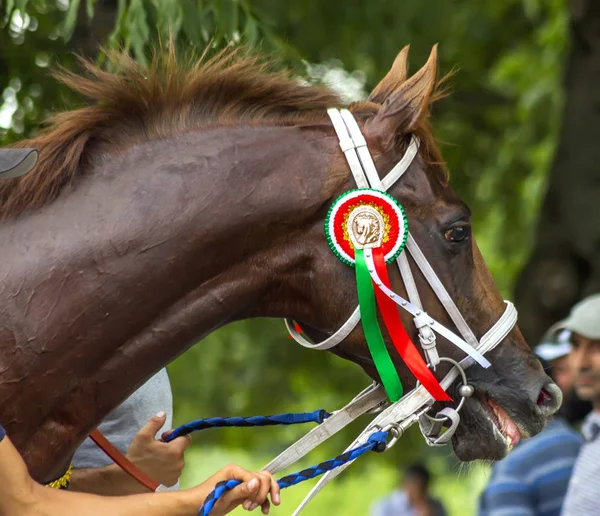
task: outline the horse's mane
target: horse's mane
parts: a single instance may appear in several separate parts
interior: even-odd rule
[[[156,51],[149,66],[144,66],[124,52],[107,53],[115,72],[108,72],[86,59],[79,59],[84,71],[83,75],[64,70],[55,73],[58,80],[89,101],[85,107],[56,114],[48,120],[48,127],[37,137],[17,143],[17,147],[33,147],[39,151],[39,160],[34,170],[24,177],[0,181],[0,220],[46,204],[57,197],[63,187],[84,171],[93,149],[99,146],[107,150],[125,147],[139,142],[163,139],[208,125],[245,123],[253,124],[290,125],[323,116],[326,108],[343,106],[339,96],[326,87],[302,83],[285,72],[274,70],[272,61],[240,48],[223,50],[213,57],[179,59],[172,44],[169,51]],[[370,111],[379,107],[367,102],[355,106]],[[426,121],[423,130],[426,140],[433,142]]]

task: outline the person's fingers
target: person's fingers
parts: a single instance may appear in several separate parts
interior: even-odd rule
[[[241,481],[242,483],[226,493],[219,502],[221,508],[226,507],[231,510],[240,503],[245,510],[251,511],[260,506],[264,515],[270,512],[271,503],[268,499],[268,495],[271,494],[273,504],[279,505],[280,501],[280,488],[273,476],[267,471],[262,471],[258,473],[251,473],[236,465],[229,465],[209,479],[210,483],[216,483],[223,480],[236,479]]]
[[[187,441],[186,448],[190,446],[192,443],[193,439],[191,434],[189,434],[182,436],[178,437],[172,441],[170,442],[174,442],[180,439],[184,439]],[[166,431],[161,434],[161,440],[165,443],[168,438],[171,434],[172,434],[174,430],[172,429],[167,431]]]
[[[272,478],[269,472],[264,471],[258,472],[258,477],[260,482],[260,486],[252,499],[252,504],[249,510],[254,510],[258,506],[263,504],[267,497],[271,489],[271,480]]]
[[[166,414],[163,410],[150,419],[145,425],[141,428],[136,437],[140,438],[153,439],[157,433],[162,427],[165,423],[166,419]]]
[[[260,482],[257,476],[255,476],[229,491],[222,497],[223,505],[227,507],[239,505],[243,501],[242,505],[246,510],[250,510],[250,506],[254,503],[252,500],[255,496],[260,486]]]
[[[192,442],[192,438],[189,434],[185,436],[181,436],[166,444],[172,450],[174,454],[181,456],[186,449],[190,446]]]
[[[275,478],[270,474],[271,480],[271,488],[270,490],[271,500],[275,506],[281,505],[280,504],[280,487]]]
[[[250,472],[238,466],[233,465],[225,468],[212,477],[215,478],[215,484],[223,480],[236,479],[241,481],[242,483],[226,493],[222,498],[224,504],[227,505],[244,501],[253,500],[261,484],[259,475]]]
[[[270,503],[268,499],[262,504],[261,505],[261,510],[264,515],[269,514],[270,508]]]

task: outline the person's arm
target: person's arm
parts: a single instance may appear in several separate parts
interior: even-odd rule
[[[129,516],[133,514],[144,514],[144,516],[195,516],[208,495],[218,482],[234,478],[244,482],[223,496],[215,506],[212,515],[219,516],[226,514],[242,503],[244,507],[251,510],[260,505],[265,515],[269,512],[270,504],[266,497],[270,493],[274,504],[279,505],[279,486],[268,472],[251,473],[237,466],[228,466],[195,488],[178,492],[158,493],[113,497],[107,497],[52,489],[41,486],[30,477],[24,461],[7,437],[0,444],[0,515],[5,516]]]
[[[129,447],[126,457],[154,480],[165,486],[170,487],[176,484],[184,466],[184,453],[191,443],[191,436],[180,437],[168,443],[155,439],[156,433],[161,429],[165,422],[166,416],[164,412],[152,418],[138,433]],[[148,493],[147,489],[125,472],[118,466],[113,464],[105,467],[78,469],[74,469],[71,477],[70,490],[78,492],[106,495],[122,495]]]

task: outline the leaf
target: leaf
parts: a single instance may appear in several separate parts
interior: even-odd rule
[[[194,0],[180,0],[180,6],[182,13],[182,24],[184,33],[191,42],[199,46],[203,45],[203,39],[201,29],[202,27],[201,12],[199,8]]]
[[[184,17],[181,9],[179,5],[174,5],[172,11],[172,18],[170,22],[170,29],[173,39],[175,40],[177,39],[182,28],[183,22]]]
[[[223,13],[222,19],[225,23],[227,36],[231,40],[236,40],[236,34],[239,38],[238,25],[239,21],[238,12],[238,4],[236,0],[224,0],[223,5],[226,8],[222,11]]]
[[[108,38],[108,48],[113,49],[117,47],[119,42],[119,39],[123,39],[123,33],[125,25],[126,13],[127,15],[126,6],[126,0],[118,0],[118,4],[115,27],[111,33]],[[100,58],[104,58],[103,54],[101,54]]]
[[[87,13],[88,20],[92,20],[94,16],[94,6],[97,0],[86,0],[86,15]]]
[[[226,40],[230,41],[236,39],[236,33],[239,37],[238,28],[239,21],[238,14],[238,2],[235,0],[213,0],[212,10],[215,16],[216,34],[217,39],[220,35],[224,35]]]
[[[6,25],[10,18],[15,5],[15,4],[14,0],[6,0],[5,13],[2,19],[0,26],[4,27]]]
[[[150,34],[150,30],[148,26],[146,12],[142,0],[132,0],[127,15],[126,23],[129,30],[129,40],[133,49],[135,56],[146,67],[148,63],[145,52],[145,45],[149,40]]]
[[[80,0],[71,0],[67,12],[65,20],[62,27],[63,37],[65,41],[69,41],[74,31],[77,21],[79,8],[80,4]]]
[[[16,5],[17,9],[21,12],[24,13],[26,12],[26,8],[29,0],[17,0]],[[11,4],[11,2],[14,6],[14,2],[13,2],[9,0],[8,4]]]
[[[244,36],[247,42],[250,46],[254,46],[257,44],[259,37],[259,32],[257,22],[252,15],[248,15],[244,32]]]

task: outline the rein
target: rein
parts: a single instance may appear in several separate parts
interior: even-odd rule
[[[343,195],[333,205],[327,220],[325,229],[332,251],[345,263],[355,267],[359,292],[359,305],[344,324],[332,335],[320,343],[309,342],[301,333],[292,319],[286,319],[285,323],[292,338],[305,347],[317,350],[328,350],[341,343],[361,321],[365,335],[383,384],[373,383],[341,409],[330,414],[317,410],[308,420],[321,423],[262,468],[275,474],[295,463],[316,447],[360,416],[368,413],[375,414],[374,418],[348,447],[343,454],[344,460],[332,459],[331,468],[316,467],[314,476],[323,475],[293,514],[298,515],[322,488],[351,464],[359,455],[372,448],[384,451],[393,446],[409,427],[417,422],[428,446],[444,446],[449,442],[460,422],[460,412],[465,402],[476,391],[468,383],[465,370],[476,363],[485,368],[491,365],[484,355],[495,348],[510,333],[517,321],[517,311],[508,300],[504,313],[482,338],[478,340],[409,231],[403,208],[386,192],[401,179],[418,154],[420,141],[413,135],[410,145],[402,158],[384,178],[380,178],[358,124],[348,109],[329,109],[328,113],[358,189]],[[210,426],[256,426],[251,420],[263,424],[294,424],[309,416],[288,414],[281,416],[249,418],[235,418],[240,425],[233,424],[232,418],[217,418],[196,421],[174,430],[168,439]],[[407,253],[411,256],[458,330],[460,336],[427,314],[422,305]],[[394,345],[417,379],[417,387],[404,394],[396,370],[389,370],[391,360],[384,344],[381,348],[381,334],[375,314],[375,302],[379,308]],[[398,315],[397,307],[411,313],[427,363],[422,358],[406,334]],[[387,263],[396,262],[408,295],[407,300],[393,291],[387,278]],[[467,356],[459,361],[440,356],[435,334],[442,336],[462,350]],[[461,382],[458,392],[460,399],[455,408],[445,407],[433,416],[429,414],[435,401],[452,401],[446,392],[458,378]],[[237,480],[225,485],[218,485],[199,514],[206,516],[218,498],[228,489],[235,487]],[[432,373],[442,361],[453,366],[439,383]],[[140,470],[135,467],[125,471],[152,490],[160,490],[160,486],[148,485],[139,477]],[[396,222],[394,239],[386,244],[385,237],[393,233],[388,227],[390,219]],[[344,227],[336,226],[336,215],[347,209]],[[335,236],[341,231],[349,235],[353,247]],[[117,454],[120,462],[131,464],[116,448]],[[284,476],[282,488],[295,484]],[[97,443],[107,453],[106,445],[100,438]]]

